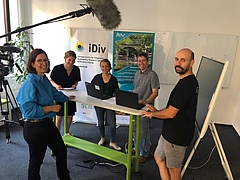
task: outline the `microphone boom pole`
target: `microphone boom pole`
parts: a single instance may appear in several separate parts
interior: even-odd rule
[[[16,29],[17,30],[8,33],[1,36],[0,37],[0,38],[8,36],[12,34],[13,34],[27,30],[37,26],[50,23],[55,22],[64,20],[73,18],[82,16],[88,14],[93,13],[93,9],[90,7],[85,8],[80,10],[74,11],[68,13],[51,19],[35,24],[31,25]]]

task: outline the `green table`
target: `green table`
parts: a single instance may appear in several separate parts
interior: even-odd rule
[[[96,106],[118,111],[124,112],[130,114],[129,128],[128,135],[128,153],[126,154],[122,152],[117,151],[113,149],[98,145],[98,144],[94,143],[75,137],[71,136],[67,134],[67,101],[64,105],[64,132],[63,139],[65,144],[67,145],[93,154],[119,163],[125,165],[127,170],[126,175],[126,180],[130,180],[131,174],[131,166],[132,160],[135,160],[135,172],[139,172],[139,166],[140,132],[140,118],[143,110],[137,110],[121,106],[115,104],[114,99],[109,100],[109,101],[97,99],[86,95],[86,92],[76,91],[62,91],[67,95],[76,95],[74,101],[89,104]],[[132,155],[132,147],[133,131],[134,123],[136,123],[136,151],[135,155]]]

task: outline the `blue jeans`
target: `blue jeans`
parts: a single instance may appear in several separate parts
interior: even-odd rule
[[[141,117],[140,122],[140,153],[139,155],[141,156],[148,157],[150,148],[150,134],[149,129],[150,123],[150,119],[148,118]],[[136,139],[136,134],[134,131],[134,139]],[[136,141],[134,141],[135,146],[136,148]]]
[[[103,108],[98,107],[94,107],[95,109],[98,120],[98,126],[100,133],[101,137],[105,137],[105,125],[107,125],[108,125],[109,129],[108,128],[109,134],[110,142],[115,142],[116,128],[116,118],[115,111]],[[106,124],[105,123],[106,121]]]
[[[38,122],[27,122],[25,123],[23,133],[25,141],[28,143],[30,157],[28,171],[28,180],[39,180],[41,179],[40,174],[40,168],[44,158],[46,152],[47,146],[51,149],[53,153],[56,157],[56,162],[58,178],[64,180],[70,180],[69,172],[67,168],[67,150],[62,138],[58,130],[53,121],[49,120],[50,121]]]

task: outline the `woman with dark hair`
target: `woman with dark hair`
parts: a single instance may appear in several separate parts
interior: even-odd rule
[[[95,106],[95,109],[98,120],[98,125],[101,137],[100,142],[99,140],[98,145],[104,145],[105,141],[106,141],[105,134],[105,125],[104,121],[106,120],[106,124],[109,126],[109,130],[110,142],[109,147],[113,148],[116,150],[121,150],[121,147],[118,146],[115,141],[116,129],[116,116],[115,111]],[[109,97],[113,97],[115,93],[115,91],[119,89],[118,84],[118,82],[115,76],[113,76],[110,72],[111,68],[111,64],[109,60],[108,59],[104,59],[100,61],[100,67],[102,71],[102,73],[95,75],[91,82],[100,86],[102,91],[102,94]]]
[[[23,116],[25,120],[23,133],[25,141],[28,143],[29,148],[29,152],[30,160],[29,158],[28,177],[29,180],[40,180],[40,168],[44,158],[46,151],[48,146],[56,157],[57,174],[59,179],[70,180],[69,170],[67,168],[67,150],[64,143],[62,138],[57,128],[51,118],[55,116],[57,112],[61,109],[61,105],[54,105],[54,100],[58,101],[65,102],[70,98],[75,98],[73,97],[68,97],[61,92],[55,89],[50,82],[46,76],[45,73],[49,72],[49,60],[46,52],[41,49],[34,49],[30,54],[28,59],[27,68],[28,74],[27,78],[20,88],[20,89],[16,98]]]

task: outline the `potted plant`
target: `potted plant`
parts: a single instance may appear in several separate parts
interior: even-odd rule
[[[29,53],[34,49],[30,41],[30,33],[27,31],[22,31],[18,33],[17,32],[15,39],[9,42],[11,45],[20,49],[20,52],[14,54],[13,59],[16,66],[16,64],[20,67],[14,67],[12,73],[14,76],[15,81],[20,84],[25,81],[27,75],[27,71],[26,67]],[[18,29],[20,28],[19,26]]]

